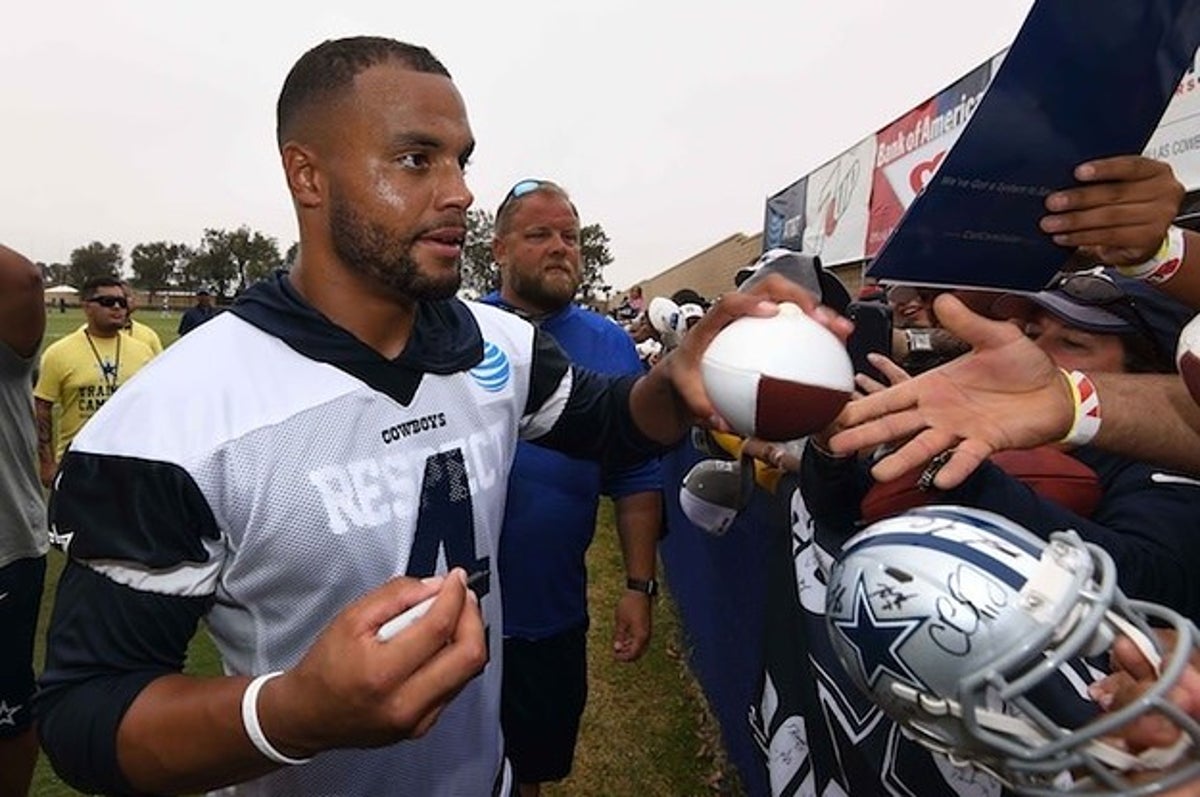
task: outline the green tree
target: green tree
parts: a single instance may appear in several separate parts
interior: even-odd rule
[[[185,274],[188,287],[211,286],[219,296],[228,296],[233,288],[240,292],[249,285],[264,279],[283,265],[276,240],[242,225],[236,230],[230,231],[209,228],[205,230],[199,249],[186,267]]]
[[[46,285],[49,286],[65,284],[69,284],[71,275],[69,263],[56,262],[43,266],[43,272]]]
[[[284,261],[283,268],[290,269],[295,263],[299,255],[300,246],[299,241],[294,241],[288,248],[284,256]]]
[[[68,283],[80,289],[90,279],[102,276],[119,277],[123,258],[120,244],[103,244],[97,240],[85,246],[76,249],[71,253],[68,271]]]
[[[46,287],[55,286],[55,284],[66,284],[71,282],[71,265],[67,263],[38,263],[42,268],[42,280],[46,283]]]
[[[130,254],[130,265],[134,275],[132,281],[135,286],[150,292],[151,301],[155,293],[178,283],[183,279],[184,269],[193,256],[191,248],[185,244],[165,241],[159,241],[135,245]]]
[[[603,269],[614,261],[609,248],[610,240],[600,224],[595,223],[580,228],[580,248],[582,271],[581,284],[576,298],[582,304],[594,305],[601,300],[606,300],[612,287],[604,281]]]
[[[465,294],[474,298],[484,295],[499,287],[499,273],[493,262],[491,248],[494,226],[494,217],[491,212],[481,209],[472,209],[467,211],[467,230],[462,259],[462,289]]]

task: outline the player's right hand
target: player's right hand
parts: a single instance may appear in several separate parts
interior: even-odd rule
[[[466,587],[464,571],[456,569],[442,579],[395,578],[342,610],[295,667],[264,686],[259,703],[260,720],[267,737],[285,754],[302,758],[330,748],[383,746],[403,739],[420,737],[431,728],[444,706],[487,664],[487,647],[481,613],[474,593]],[[398,613],[434,594],[439,595],[426,615],[386,643],[375,638],[380,626]]]

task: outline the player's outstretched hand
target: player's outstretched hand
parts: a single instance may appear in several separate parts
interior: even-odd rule
[[[1167,163],[1137,155],[1128,155],[1097,160],[1078,165],[1073,176],[1085,185],[1051,193],[1044,204],[1050,213],[1041,220],[1041,229],[1052,235],[1055,242],[1065,247],[1078,247],[1092,260],[1116,266],[1134,265],[1148,260],[1159,248],[1172,221],[1178,213],[1185,191]]]
[[[854,327],[851,323],[828,307],[822,306],[814,295],[794,282],[776,274],[771,274],[755,284],[751,291],[726,293],[685,336],[680,346],[660,364],[678,396],[694,417],[724,431],[729,431],[728,427],[717,415],[704,389],[700,372],[700,361],[709,344],[724,327],[743,316],[769,317],[778,313],[778,303],[791,302],[833,332],[844,342]],[[772,345],[770,341],[763,341],[764,346]]]
[[[395,578],[348,606],[338,615],[294,668],[264,686],[260,699],[260,716],[266,736],[285,754],[303,757],[322,750],[345,747],[374,747],[421,736],[431,728],[444,706],[486,665],[487,653],[483,623],[475,594],[467,587],[463,571],[457,568],[443,578],[423,579]],[[437,598],[425,615],[385,643],[375,636],[381,625],[400,612],[435,594]]]
[[[961,483],[983,461],[998,450],[1033,447],[1062,438],[1073,420],[1073,404],[1064,379],[1052,361],[1012,323],[993,321],[974,313],[955,297],[944,293],[935,301],[935,312],[945,328],[972,346],[972,351],[921,375],[848,403],[835,423],[843,429],[828,440],[832,452],[846,454],[904,440],[898,449],[876,463],[871,474],[879,481],[888,481],[928,462],[947,449],[955,451],[933,482],[940,489],[949,489]]]

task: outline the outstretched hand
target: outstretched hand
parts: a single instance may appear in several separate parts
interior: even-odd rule
[[[836,454],[849,454],[885,443],[906,442],[875,465],[871,474],[879,481],[889,481],[927,462],[948,449],[955,451],[938,473],[934,483],[941,490],[957,486],[994,452],[1005,449],[1033,447],[1060,439],[1069,429],[1073,416],[1073,403],[1060,371],[1049,358],[1012,323],[993,321],[971,312],[961,301],[945,293],[935,301],[935,310],[944,327],[971,346],[973,350],[938,368],[848,403],[836,422],[842,429],[828,443]]]
[[[1039,222],[1042,230],[1052,235],[1054,242],[1066,247],[1077,247],[1094,262],[1098,261],[1115,266],[1136,265],[1147,260],[1156,253],[1180,207],[1185,191],[1168,164],[1138,155],[1129,155],[1091,161],[1077,166],[1073,176],[1085,185],[1051,193],[1044,203],[1050,213]]]

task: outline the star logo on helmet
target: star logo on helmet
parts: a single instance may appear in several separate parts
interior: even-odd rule
[[[898,652],[905,642],[917,631],[927,618],[915,617],[892,619],[882,619],[876,616],[869,601],[864,581],[860,575],[855,588],[851,619],[833,620],[833,625],[853,650],[862,674],[870,687],[874,687],[880,676],[885,672],[910,685],[924,689],[929,689],[908,666]]]

